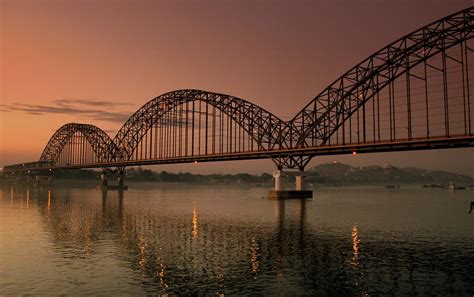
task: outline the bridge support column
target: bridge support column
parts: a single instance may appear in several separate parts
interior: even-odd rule
[[[312,191],[304,190],[304,173],[302,169],[297,171],[289,169],[287,170],[276,170],[273,174],[275,181],[275,189],[268,192],[268,199],[281,199],[304,198],[312,198]],[[294,190],[288,190],[284,189],[283,180],[285,176],[295,176],[295,186]]]
[[[295,176],[295,190],[298,191],[304,191],[304,173],[305,172],[301,171]]]
[[[124,180],[125,178],[123,173],[119,175],[117,179],[118,185],[119,187],[123,187],[124,185]]]
[[[105,172],[101,174],[101,188],[103,189],[107,189],[108,185],[108,178],[106,173]]]
[[[279,170],[273,172],[273,176],[275,181],[275,191],[282,191],[283,189],[283,187],[281,177],[281,171]]]
[[[128,186],[124,186],[124,180],[125,178],[123,168],[122,170],[112,171],[108,170],[104,170],[102,174],[101,175],[101,184],[97,187],[103,191],[114,190],[122,191],[123,190],[128,190]],[[109,182],[109,177],[113,178],[117,177],[117,184],[115,185],[110,185]]]
[[[50,175],[35,175],[34,184],[36,186],[38,186],[42,184],[43,183],[48,184],[46,185],[51,186],[53,181],[53,177]]]
[[[19,183],[29,183],[31,179],[31,176],[27,173],[19,173],[15,175],[16,182]]]

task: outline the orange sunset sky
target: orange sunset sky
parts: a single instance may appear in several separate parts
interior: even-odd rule
[[[37,160],[49,138],[57,128],[68,122],[92,123],[102,128],[112,137],[131,114],[152,98],[169,91],[186,88],[193,88],[230,94],[250,101],[269,110],[284,119],[289,119],[338,76],[386,44],[434,20],[468,7],[473,1],[452,0],[426,1],[367,1],[318,0],[312,1],[206,1],[76,0],[0,0],[0,165]],[[456,171],[474,176],[474,159],[472,149],[449,150],[322,157],[313,159],[311,165],[335,160],[356,165],[382,164],[388,162],[396,165]],[[273,163],[268,160],[189,165],[155,166],[155,170],[210,172],[246,171],[253,173],[274,171]]]

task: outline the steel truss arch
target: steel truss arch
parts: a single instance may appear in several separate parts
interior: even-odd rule
[[[304,107],[289,123],[292,131],[298,131],[285,136],[293,148],[311,147],[325,145],[328,140],[348,118],[379,92],[402,75],[408,73],[414,67],[440,53],[444,54],[446,50],[454,46],[470,40],[473,36],[474,18],[474,6],[434,22],[399,39],[386,46],[358,64],[341,76]],[[473,50],[469,48],[465,50]]]
[[[48,161],[55,164],[60,156],[62,151],[65,146],[76,132],[80,132],[87,140],[96,155],[99,162],[106,162],[114,160],[114,155],[118,150],[109,135],[96,126],[90,124],[68,123],[59,128],[50,138],[40,157],[40,161]]]
[[[190,89],[169,92],[152,99],[131,116],[118,132],[114,139],[115,146],[120,148],[123,154],[119,159],[126,160],[130,159],[142,138],[153,125],[162,117],[169,112],[181,105],[194,101],[200,101],[216,108],[229,117],[244,129],[258,145],[261,150],[271,150],[275,148],[287,148],[287,144],[282,137],[282,132],[286,127],[286,123],[276,116],[262,108],[245,100],[233,96],[200,90]]]

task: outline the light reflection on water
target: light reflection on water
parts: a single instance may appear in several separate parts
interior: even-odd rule
[[[356,223],[352,229],[352,234],[353,248],[353,252],[352,265],[357,266],[358,264],[359,246],[360,241],[359,239],[358,232],[358,228]]]
[[[0,214],[0,293],[9,295],[31,294],[192,294],[325,295],[431,294],[469,296],[474,292],[474,216],[467,213],[473,190],[448,192],[437,189],[404,188],[395,191],[377,188],[347,188],[317,189],[312,200],[271,201],[263,198],[267,189],[247,186],[204,186],[184,184],[131,185],[130,191],[102,193],[91,186],[56,186],[51,189],[16,185],[4,185],[1,193]]]
[[[193,215],[192,220],[193,226],[193,230],[192,232],[194,240],[197,240],[198,236],[198,229],[197,212],[195,205],[193,208]]]

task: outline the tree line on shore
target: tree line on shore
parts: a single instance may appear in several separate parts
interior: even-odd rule
[[[305,172],[307,183],[318,184],[343,185],[352,184],[424,184],[446,184],[450,182],[469,185],[474,184],[474,179],[469,176],[450,172],[415,168],[399,168],[388,164],[380,166],[353,167],[346,164],[334,162],[319,165],[310,169]],[[273,183],[273,178],[271,174],[266,173],[255,175],[246,173],[228,174],[194,174],[187,172],[182,172],[176,173],[165,171],[158,172],[148,169],[144,169],[140,167],[126,169],[125,174],[128,181],[165,182],[187,182],[210,183],[244,183],[267,184]],[[97,170],[76,170],[70,170],[52,171],[53,179],[98,180],[103,171]]]

